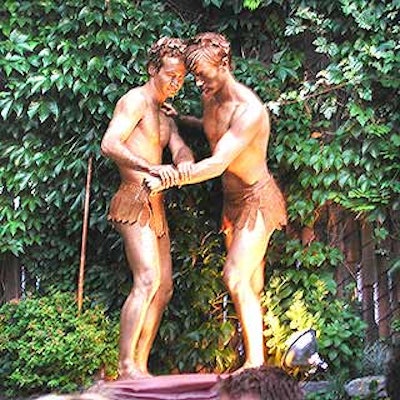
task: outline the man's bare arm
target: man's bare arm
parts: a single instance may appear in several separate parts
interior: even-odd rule
[[[178,116],[177,119],[180,123],[181,122],[186,129],[193,129],[201,131],[203,131],[203,119],[188,115],[184,115],[182,116]]]
[[[142,117],[142,111],[144,108],[143,102],[145,101],[140,94],[129,93],[121,98],[118,102],[115,109],[113,117],[103,138],[101,144],[101,150],[104,155],[110,158],[119,165],[123,165],[130,168],[145,171],[149,171],[151,164],[144,159],[135,155],[124,143],[128,138]]]
[[[178,165],[183,162],[189,162],[194,163],[195,160],[192,152],[183,140],[179,134],[178,129],[174,121],[171,118],[170,123],[170,136],[168,146],[171,152],[172,158],[174,165]]]
[[[163,187],[166,189],[172,186],[179,184],[180,175],[186,179],[190,178],[191,168],[194,162],[194,158],[192,153],[188,146],[184,142],[180,136],[176,125],[172,118],[168,118],[168,127],[169,133],[168,146],[171,152],[173,163],[175,165],[158,165],[152,166],[149,170],[150,174],[160,177]]]
[[[211,157],[205,159],[192,165],[190,177],[186,179],[182,176],[178,185],[184,185],[198,183],[221,175],[236,158],[249,144],[254,138],[261,124],[262,111],[256,107],[247,107],[247,108],[239,110],[237,115],[228,131],[221,137],[216,146]],[[148,178],[147,183],[151,190],[158,191],[163,189],[162,184],[155,179]]]
[[[171,118],[170,123],[170,136],[168,145],[172,155],[173,162],[177,169],[178,174],[176,183],[174,184],[179,184],[180,180],[186,180],[190,179],[193,165],[195,161],[193,154],[189,147],[185,143],[179,134],[178,129],[174,121]]]
[[[204,181],[221,175],[237,157],[249,144],[254,138],[259,128],[262,115],[258,109],[247,106],[246,108],[237,110],[237,115],[228,131],[223,135],[216,145],[213,152],[212,156],[205,159],[193,165],[190,179],[179,184],[192,184]]]
[[[182,117],[172,105],[168,103],[164,103],[161,108],[164,113],[168,116],[183,124],[185,128],[190,129],[188,130],[193,129],[201,131],[203,131],[203,120],[200,118],[195,117],[190,115],[183,115]]]

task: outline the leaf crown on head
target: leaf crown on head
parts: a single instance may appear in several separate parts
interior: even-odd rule
[[[175,57],[183,59],[187,45],[187,41],[177,38],[172,38],[164,36],[162,37],[153,44],[148,51],[148,68],[151,63],[156,67],[157,71],[161,68],[162,64],[162,59],[167,56],[168,57]]]
[[[231,51],[230,42],[222,34],[214,32],[205,32],[197,35],[188,41],[186,53],[186,63],[189,70],[193,70],[194,66],[198,59],[204,56],[211,62],[217,65],[221,64],[225,58],[226,59],[230,68],[232,68]]]

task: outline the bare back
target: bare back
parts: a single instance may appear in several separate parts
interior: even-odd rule
[[[270,129],[270,125],[268,113],[261,101],[250,89],[236,81],[232,89],[233,95],[231,99],[218,103],[214,98],[204,99],[204,110],[203,117],[204,129],[213,153],[218,142],[229,129],[246,117],[248,110],[256,113],[259,123],[250,131],[244,131],[237,133],[240,135],[251,135],[251,139],[237,157],[228,166],[223,175],[223,182],[225,187],[233,189],[239,184],[243,183],[252,184],[263,178],[268,172],[266,162],[266,153],[268,144]]]

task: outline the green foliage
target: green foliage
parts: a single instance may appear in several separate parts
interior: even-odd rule
[[[114,166],[100,155],[100,141],[110,119],[117,99],[134,86],[140,85],[147,79],[146,64],[147,51],[153,41],[161,35],[185,36],[190,34],[190,28],[165,11],[163,4],[144,1],[138,7],[128,1],[110,1],[94,0],[85,4],[76,0],[32,3],[28,0],[17,2],[11,1],[1,2],[0,11],[2,21],[0,32],[0,104],[2,123],[2,139],[0,143],[0,252],[13,252],[28,269],[30,276],[40,279],[42,291],[56,283],[62,291],[74,289],[81,239],[82,213],[88,158],[93,156],[93,176],[91,185],[89,239],[87,255],[87,289],[101,290],[97,293],[104,301],[104,293],[114,295],[106,301],[112,308],[120,305],[120,297],[128,284],[119,237],[106,222],[107,205],[118,184],[117,172]]]
[[[286,273],[272,274],[263,302],[267,310],[265,314],[264,320],[267,327],[265,331],[266,342],[272,362],[279,364],[286,347],[285,342],[292,333],[311,328],[316,330],[321,355],[327,360],[333,373],[338,372],[352,374],[360,368],[359,359],[361,354],[365,325],[352,309],[343,301],[335,298],[335,282],[332,275],[327,273],[320,275],[308,273],[304,271],[287,271]]]
[[[82,211],[88,157],[93,156],[94,168],[91,189],[89,238],[86,263],[85,289],[109,310],[119,309],[131,285],[119,237],[106,222],[107,205],[118,183],[116,167],[100,156],[99,144],[118,98],[132,87],[146,82],[146,51],[154,40],[162,35],[188,37],[218,21],[211,29],[225,32],[234,45],[237,79],[255,90],[271,112],[273,130],[270,141],[269,166],[285,190],[290,221],[300,226],[312,224],[321,207],[332,202],[375,222],[376,240],[399,235],[396,231],[381,229],[399,207],[399,78],[398,23],[399,7],[396,1],[368,3],[364,0],[320,1],[244,0],[204,0],[205,18],[190,26],[165,9],[165,3],[91,0],[85,3],[77,0],[32,2],[5,0],[0,4],[0,113],[2,120],[2,139],[0,143],[0,252],[11,252],[18,256],[29,276],[40,281],[40,290],[45,293],[54,283],[61,290],[74,290],[79,257]],[[239,363],[233,342],[233,318],[224,305],[225,290],[222,286],[220,273],[223,257],[221,238],[216,236],[220,205],[217,200],[218,182],[208,182],[201,185],[170,192],[167,199],[174,261],[175,295],[166,313],[152,356],[152,368],[157,372],[227,369]],[[267,256],[275,271],[271,273],[264,299],[266,305],[267,341],[271,355],[278,363],[286,338],[294,331],[310,327],[317,328],[322,354],[336,371],[352,372],[357,366],[363,326],[352,306],[336,299],[331,269],[342,261],[341,253],[322,243],[313,243],[306,249],[297,241],[289,241],[279,249],[281,237],[275,237]],[[198,95],[189,76],[188,83],[174,101],[181,112],[200,114]],[[206,153],[205,147],[190,136],[189,142],[199,159]],[[27,385],[30,378],[15,375],[15,385]],[[394,274],[399,265],[392,261]],[[205,213],[192,213],[193,208]]]
[[[393,332],[400,332],[400,319],[395,319],[392,323],[391,325],[393,330],[395,331]]]
[[[273,272],[267,284],[263,302],[266,310],[264,320],[266,327],[264,333],[271,362],[279,365],[286,348],[286,340],[295,332],[312,328],[316,330],[319,344],[319,351],[329,364],[331,373],[353,374],[360,369],[360,358],[362,351],[365,325],[352,307],[344,301],[336,298],[336,283],[332,273],[326,268],[329,264],[336,265],[341,258],[336,249],[330,249],[320,243],[313,243],[311,247],[300,252],[298,241],[287,242],[285,261],[288,265],[294,262],[298,269],[290,269],[282,272],[277,270]]]
[[[288,240],[285,245],[284,258],[285,256],[285,264],[293,269],[301,267],[301,269],[306,269],[312,272],[320,268],[325,270],[328,268],[337,266],[343,262],[343,255],[337,248],[325,245],[324,243],[315,241],[305,248],[299,240]],[[330,287],[333,294],[334,294],[334,288]]]
[[[367,344],[363,350],[362,361],[362,373],[367,376],[368,375],[385,375],[386,371],[386,366],[390,356],[390,347],[385,343],[381,341],[376,341],[375,343]]]
[[[337,375],[333,375],[328,372],[328,375],[323,377],[328,381],[328,386],[325,390],[312,393],[306,393],[306,400],[347,400],[348,397],[345,391],[344,386],[346,383],[346,379],[344,375],[340,373]]]
[[[87,308],[78,316],[77,305],[72,295],[65,293],[56,292],[51,295],[43,297],[32,297],[24,299],[19,302],[5,304],[0,309],[0,329],[2,333],[0,340],[0,357],[2,361],[0,367],[0,376],[2,392],[8,395],[26,395],[46,391],[57,391],[68,392],[83,388],[93,383],[93,379],[100,369],[105,367],[108,374],[115,375],[117,366],[117,327],[106,317],[104,307],[97,305]],[[89,305],[86,299],[85,307]]]

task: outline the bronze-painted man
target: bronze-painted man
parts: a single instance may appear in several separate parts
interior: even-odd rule
[[[267,167],[266,156],[270,130],[269,115],[264,105],[253,91],[236,81],[231,71],[231,54],[230,43],[220,34],[207,32],[196,36],[187,47],[186,54],[186,65],[195,78],[196,83],[202,92],[203,111],[202,124],[212,151],[212,156],[193,165],[189,176],[180,176],[180,184],[192,184],[222,175],[224,202],[222,226],[226,236],[227,257],[223,270],[223,279],[228,288],[241,323],[244,339],[246,359],[243,368],[258,367],[265,363],[262,314],[260,302],[260,295],[264,285],[264,257],[271,234],[286,224],[286,213],[284,199]],[[146,182],[150,189],[156,192],[165,188],[159,179],[150,177]],[[193,124],[193,116],[189,120]]]
[[[186,72],[184,57],[185,44],[182,40],[163,37],[150,48],[148,66],[149,80],[142,86],[134,88],[127,93],[118,101],[111,121],[101,143],[102,153],[113,160],[119,169],[121,184],[111,201],[108,218],[122,236],[127,260],[134,279],[133,287],[121,311],[119,370],[120,378],[135,378],[148,376],[148,358],[164,309],[172,294],[172,276],[169,237],[163,202],[162,193],[150,197],[148,188],[144,184],[144,179],[151,170],[161,176],[164,186],[168,187],[178,182],[179,174],[186,176],[194,160],[191,152],[181,139],[173,120],[160,111],[161,104],[168,98],[175,95],[182,86]],[[167,146],[170,150],[175,168],[169,165],[161,165],[163,149]]]

